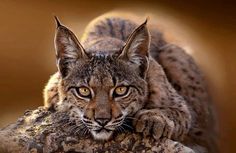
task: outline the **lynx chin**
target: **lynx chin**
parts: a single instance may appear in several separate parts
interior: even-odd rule
[[[214,143],[214,122],[207,92],[202,74],[191,56],[186,53],[183,49],[173,44],[167,42],[163,37],[157,26],[151,26],[147,25],[147,20],[140,25],[130,19],[111,15],[106,15],[96,19],[89,25],[80,42],[77,38],[74,33],[56,19],[57,25],[55,39],[55,46],[58,71],[52,76],[44,90],[45,106],[54,108],[60,111],[69,111],[72,120],[75,121],[78,129],[93,136],[95,140],[108,140],[113,138],[116,133],[122,132],[128,130],[132,130],[143,135],[152,137],[156,140],[164,138],[171,139],[182,143],[191,148],[196,148],[199,150],[211,151]]]

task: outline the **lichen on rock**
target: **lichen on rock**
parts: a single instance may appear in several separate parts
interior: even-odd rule
[[[69,117],[68,112],[61,112],[44,108],[45,107],[39,107],[38,109],[30,111],[26,111],[23,116],[19,118],[16,122],[9,125],[4,128],[0,129],[0,152],[35,152],[39,153],[64,152],[82,152],[86,153],[103,152],[121,153],[134,152],[162,152],[166,153],[179,151],[183,153],[189,152],[193,152],[192,150],[177,142],[168,139],[164,139],[157,141],[151,138],[143,138],[143,136],[133,131],[127,131],[123,133],[116,134],[112,140],[106,141],[96,141],[91,137],[89,133],[76,133],[70,128],[73,128],[73,122],[69,121]],[[176,146],[181,149],[182,150],[177,150]],[[170,144],[173,144],[171,149]]]

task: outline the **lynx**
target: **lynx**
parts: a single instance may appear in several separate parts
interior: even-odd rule
[[[136,132],[146,136],[152,137],[156,140],[165,138],[180,142],[191,148],[197,152],[213,152],[214,148],[214,123],[208,96],[203,77],[199,69],[192,58],[181,48],[165,41],[160,31],[155,27],[149,28],[146,21],[140,25],[130,19],[114,16],[105,16],[97,19],[89,25],[80,43],[74,33],[63,25],[56,18],[57,26],[55,40],[56,55],[58,72],[53,75],[44,90],[45,105],[48,107],[54,107],[59,110],[64,110],[69,111],[73,120],[76,120],[76,125],[85,127],[94,138],[98,140],[107,140],[111,139],[117,130],[133,128]],[[128,124],[127,119],[133,121]]]

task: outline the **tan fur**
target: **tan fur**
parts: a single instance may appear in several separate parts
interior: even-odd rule
[[[110,76],[105,70],[101,69],[94,70],[97,74],[93,81],[89,83],[90,87],[95,88],[99,86],[103,88],[99,94],[96,94],[96,98],[88,103],[75,101],[71,93],[66,92],[66,84],[71,84],[63,79],[58,72],[49,80],[44,92],[45,104],[48,107],[52,107],[56,104],[58,108],[71,110],[72,116],[77,116],[79,107],[89,119],[93,119],[97,115],[101,118],[110,118],[114,122],[119,119],[123,109],[128,107],[127,112],[133,118],[133,125],[136,131],[141,133],[145,136],[152,136],[156,139],[166,138],[178,141],[195,150],[195,152],[215,152],[214,131],[214,122],[207,92],[202,74],[192,58],[179,47],[175,45],[167,43],[163,38],[161,33],[152,25],[150,30],[151,39],[149,48],[148,65],[147,74],[145,71],[145,80],[147,83],[147,92],[144,81],[142,89],[145,93],[141,96],[137,94],[133,91],[131,95],[127,101],[133,98],[132,94],[136,95],[137,103],[126,104],[124,99],[118,104],[105,95],[113,85]],[[137,27],[136,23],[130,20],[112,16],[107,16],[94,20],[87,28],[81,42],[86,52],[94,56],[94,54],[116,54],[119,49],[128,44],[127,39],[129,38],[133,41],[130,37],[131,32]],[[138,47],[141,40],[146,45],[147,43],[142,40],[147,40],[148,37],[140,39],[135,34],[134,38],[139,40],[135,43]],[[70,69],[78,69],[83,63],[78,66],[70,66]],[[103,83],[96,77],[100,75],[103,76]],[[136,58],[132,60],[146,63]],[[141,43],[141,49],[146,50]],[[81,117],[74,117],[77,119]]]

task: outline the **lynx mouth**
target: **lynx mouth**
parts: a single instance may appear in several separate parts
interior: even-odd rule
[[[97,130],[93,130],[97,133],[104,132],[111,132],[112,130],[105,128],[101,128]]]
[[[101,129],[91,131],[92,136],[93,134],[94,139],[99,140],[109,140],[111,137],[113,133],[113,131],[105,128],[99,128]]]

